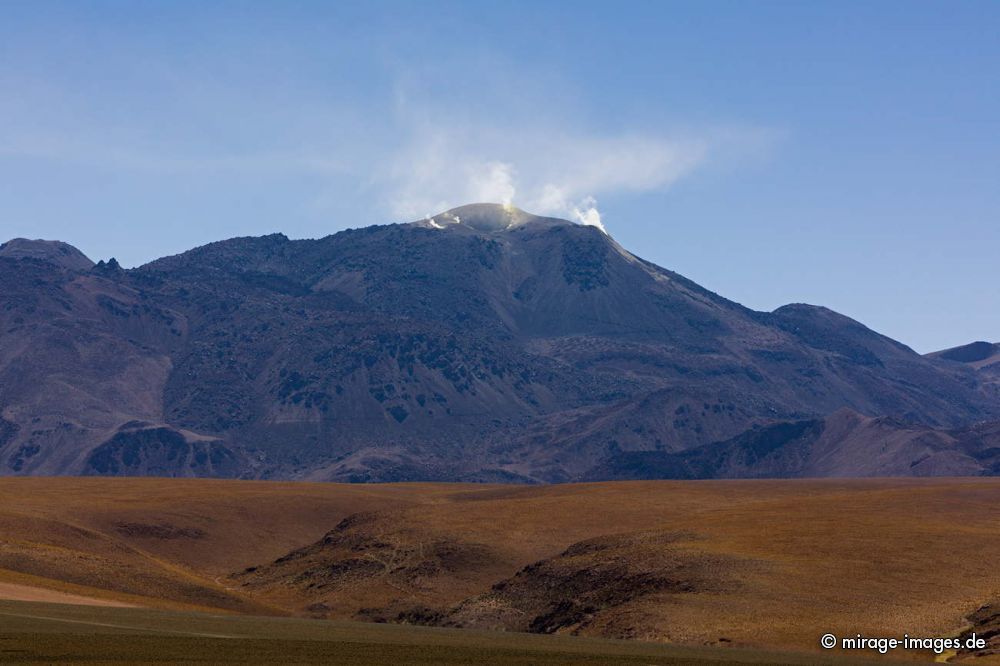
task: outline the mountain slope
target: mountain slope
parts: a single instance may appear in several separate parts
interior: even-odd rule
[[[975,370],[977,375],[977,381],[983,386],[982,390],[996,401],[1000,403],[1000,343],[993,343],[982,341],[978,341],[969,344],[928,354],[927,358],[965,365]]]
[[[951,430],[942,430],[885,417],[869,417],[844,409],[822,419],[775,423],[751,429],[731,439],[676,453],[649,451],[624,452],[607,458],[583,476],[583,480],[637,479],[781,478],[931,476],[967,476],[996,475],[1000,470],[1000,427],[995,423]]]
[[[290,240],[280,234],[218,242],[129,271],[102,262],[93,268],[37,257],[0,255],[0,284],[5,290],[0,368],[2,415],[0,473],[168,474],[366,480],[566,481],[582,476],[621,452],[678,452],[735,437],[755,425],[823,417],[843,407],[948,429],[1000,417],[1000,403],[972,368],[927,357],[824,308],[794,304],[769,313],[754,312],[627,252],[599,229],[479,203],[413,223],[348,230],[317,240]]]
[[[969,344],[929,354],[927,356],[933,358],[964,363],[978,369],[1000,362],[1000,344],[978,341]]]
[[[59,241],[35,240],[16,238],[0,245],[0,257],[12,259],[29,259],[45,263],[53,264],[67,269],[82,271],[88,270],[94,266],[93,262],[75,247]]]

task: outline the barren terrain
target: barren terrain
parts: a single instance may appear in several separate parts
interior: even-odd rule
[[[843,315],[817,305],[789,304],[770,312],[756,312],[633,254],[595,228],[492,204],[472,204],[417,222],[346,230],[317,240],[292,240],[280,234],[219,241],[127,271],[112,261],[95,264],[66,244],[16,239],[0,247],[0,476],[55,475],[189,477],[318,481],[554,483],[627,479],[993,475],[1000,473],[996,428],[972,429],[974,425],[1000,420],[1000,387],[994,371],[965,362],[987,353],[978,349],[925,356]]]
[[[697,646],[816,650],[820,634],[887,636],[950,636],[968,627],[974,613],[985,626],[996,622],[982,607],[998,596],[1000,573],[991,554],[1000,550],[1000,482],[990,479],[801,480],[797,481],[622,482],[539,487],[438,484],[356,485],[160,479],[9,478],[0,480],[0,583],[99,600],[175,610],[202,610],[633,639]],[[898,653],[897,658],[930,656]]]

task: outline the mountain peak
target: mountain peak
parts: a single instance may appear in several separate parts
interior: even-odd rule
[[[16,238],[0,245],[0,256],[15,259],[33,259],[45,261],[72,270],[83,271],[88,270],[94,266],[94,262],[72,245],[59,241],[35,239]]]
[[[574,225],[569,220],[534,215],[508,204],[484,203],[475,203],[457,207],[431,217],[418,223],[435,228],[444,228],[451,225],[462,225],[480,232],[493,233],[508,231],[528,225],[539,226],[555,226]]]
[[[928,354],[929,357],[964,363],[977,367],[993,363],[1000,359],[1000,343],[995,343],[984,341],[977,341],[968,344]]]
[[[813,444],[830,442],[830,432],[870,431],[850,418],[822,421],[838,408],[952,428],[1000,418],[994,374],[929,360],[829,309],[799,304],[764,313],[743,308],[679,275],[633,256],[599,230],[498,205],[478,204],[451,209],[432,220],[340,231],[320,239],[290,240],[281,235],[227,239],[124,272],[109,260],[89,274],[58,268],[53,262],[88,261],[65,244],[16,240],[0,249],[0,377],[4,408],[0,420],[0,474],[216,475],[351,481],[567,481],[637,475],[690,465],[701,475],[995,473],[994,457],[973,457],[994,447],[990,442],[923,464],[924,444],[903,447],[891,468],[882,463],[882,430],[834,451],[844,451],[842,467],[804,466]],[[926,429],[933,441],[951,445],[953,435]]]

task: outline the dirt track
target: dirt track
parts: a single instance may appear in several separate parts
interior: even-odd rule
[[[48,589],[17,584],[0,582],[0,599],[15,601],[23,601],[75,605],[114,607],[122,608],[137,607],[136,605],[117,601],[93,598],[78,595],[70,594]]]

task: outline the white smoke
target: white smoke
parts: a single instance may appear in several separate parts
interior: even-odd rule
[[[507,133],[497,130],[456,126],[440,127],[437,123],[416,128],[409,143],[398,153],[383,180],[391,202],[391,212],[395,219],[415,219],[428,210],[439,212],[467,203],[486,202],[514,205],[534,214],[562,217],[606,231],[597,202],[598,196],[626,191],[648,191],[665,188],[705,163],[709,143],[696,140],[671,140],[654,136],[627,135],[616,137],[599,137],[553,132],[527,132]]]
[[[500,162],[487,162],[477,169],[472,169],[468,190],[472,192],[471,201],[480,202],[493,202],[512,205],[516,191],[514,183],[514,169],[511,164]]]
[[[596,227],[606,234],[608,233],[602,222],[601,215],[596,206],[597,202],[593,197],[589,196],[582,201],[580,206],[574,207],[572,212],[575,220],[584,225]]]
[[[564,187],[549,183],[542,187],[540,195],[535,199],[529,200],[525,205],[528,211],[544,215],[562,216],[582,224],[599,228],[602,232],[608,233],[602,222],[601,214],[598,209],[596,198],[589,194],[574,202],[570,200]]]

